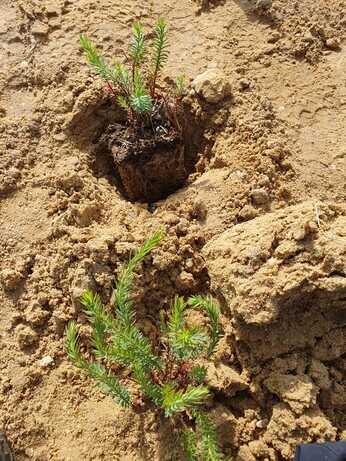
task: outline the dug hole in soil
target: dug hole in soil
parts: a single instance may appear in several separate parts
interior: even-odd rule
[[[207,410],[217,427],[223,451],[238,461],[291,461],[297,444],[346,439],[346,232],[346,183],[345,144],[346,102],[345,3],[340,0],[307,0],[303,2],[230,0],[205,2],[154,0],[141,4],[136,0],[74,0],[35,1],[5,0],[0,5],[0,204],[0,430],[5,430],[19,461],[74,461],[79,460],[180,461],[175,428],[149,408],[144,413],[120,408],[71,365],[64,349],[64,328],[71,318],[82,324],[81,339],[85,345],[89,332],[79,299],[86,289],[97,291],[106,303],[110,298],[116,276],[135,249],[158,228],[166,231],[166,238],[146,261],[136,277],[135,302],[140,327],[151,340],[157,336],[160,310],[166,310],[176,294],[212,293],[222,306],[224,335],[213,361],[208,364],[207,382],[214,394]],[[78,34],[88,32],[107,57],[120,56],[133,21],[138,18],[148,30],[159,16],[167,18],[171,44],[166,76],[186,74],[192,88],[187,98],[191,108],[184,154],[186,174],[183,184],[152,207],[130,200],[121,189],[110,147],[102,148],[100,138],[109,125],[120,122],[118,112],[92,77],[78,49]],[[216,81],[231,88],[231,96],[214,102]],[[149,188],[138,182],[145,195]]]
[[[134,202],[142,202],[150,204],[163,199],[183,186],[193,166],[193,162],[196,157],[196,148],[199,144],[195,139],[195,145],[190,141],[196,138],[196,133],[201,138],[201,127],[197,128],[197,124],[193,122],[191,111],[186,108],[186,115],[182,109],[176,114],[177,122],[181,124],[177,130],[164,114],[151,118],[151,123],[139,128],[125,123],[109,124],[100,139],[98,150],[107,148],[113,161],[118,183],[125,197]],[[190,126],[188,131],[186,127],[188,121]]]
[[[83,111],[75,114],[66,126],[66,132],[81,149],[91,151],[91,163],[96,174],[107,176],[114,185],[127,200],[151,204],[164,199],[174,192],[183,187],[190,174],[194,172],[199,153],[203,150],[206,156],[210,150],[212,143],[203,138],[203,131],[209,117],[202,119],[195,113],[191,100],[186,98],[185,102],[179,102],[175,116],[178,126],[174,127],[164,111],[142,125],[131,124],[117,108],[114,99],[103,93],[99,86],[94,86],[95,92],[91,100],[86,99],[83,104]]]

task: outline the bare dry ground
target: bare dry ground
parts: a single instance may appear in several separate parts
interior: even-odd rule
[[[255,2],[243,0],[210,1],[204,9],[189,0],[2,0],[0,7],[0,381],[0,427],[5,429],[15,448],[18,461],[139,460],[163,461],[177,459],[175,434],[168,421],[149,411],[121,410],[69,364],[63,346],[63,330],[71,317],[85,323],[78,300],[84,288],[96,288],[107,301],[115,275],[132,250],[157,228],[166,228],[167,238],[147,262],[136,283],[136,301],[142,328],[148,333],[155,331],[159,310],[167,307],[173,295],[212,291],[223,307],[225,335],[209,374],[209,384],[217,391],[209,413],[218,425],[224,451],[239,461],[291,460],[297,443],[346,438],[346,277],[346,129],[346,51],[343,45],[346,28],[344,0],[274,1],[270,10],[253,8]],[[223,70],[232,86],[232,97],[210,106],[190,95],[204,123],[196,169],[184,188],[152,207],[127,202],[115,188],[110,161],[97,153],[93,142],[104,116],[102,88],[92,78],[78,47],[78,34],[87,32],[109,56],[119,56],[128,39],[132,22],[139,18],[147,28],[160,16],[166,17],[170,27],[171,52],[166,75],[186,74],[191,81],[210,66]],[[54,361],[47,366],[41,360],[49,355]]]

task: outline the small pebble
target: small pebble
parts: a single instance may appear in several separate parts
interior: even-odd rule
[[[45,368],[49,366],[54,364],[54,359],[50,356],[44,356],[39,362],[39,363],[42,368]]]
[[[240,89],[243,91],[244,90],[248,89],[250,86],[250,81],[244,78],[242,78],[239,82]]]
[[[267,419],[263,419],[258,421],[257,420],[256,427],[259,428],[263,428],[267,427],[268,423],[268,420]]]
[[[326,40],[326,47],[332,50],[336,51],[340,49],[340,40],[338,38],[334,37]]]

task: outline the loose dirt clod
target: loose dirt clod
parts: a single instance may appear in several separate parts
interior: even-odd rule
[[[232,91],[231,85],[228,79],[222,72],[217,69],[209,69],[195,78],[192,85],[196,93],[202,96],[207,102],[212,103],[217,103],[221,101],[225,98],[231,95]]]

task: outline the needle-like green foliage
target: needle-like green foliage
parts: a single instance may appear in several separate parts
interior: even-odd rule
[[[222,335],[222,331],[220,321],[220,310],[218,306],[214,303],[211,297],[205,297],[198,295],[189,298],[188,303],[192,308],[199,310],[203,312],[209,317],[210,323],[210,342],[208,350],[208,356],[211,356],[215,349]]]
[[[168,58],[168,30],[164,18],[159,18],[154,29],[154,38],[152,42],[150,56],[147,50],[145,34],[142,25],[138,22],[133,23],[132,36],[126,63],[117,63],[112,66],[107,63],[90,39],[85,35],[80,35],[80,45],[85,54],[87,61],[98,75],[107,82],[108,87],[115,97],[117,104],[123,109],[128,112],[130,121],[143,121],[152,116],[156,107],[160,107],[159,101],[163,101],[167,110],[171,110],[172,104],[167,104],[168,96],[162,97],[157,95],[157,81]],[[176,80],[175,99],[175,105],[181,98],[185,89],[184,77],[180,76]],[[176,113],[168,119],[175,119]]]
[[[66,328],[66,338],[65,345],[69,356],[75,365],[96,381],[97,385],[105,392],[111,394],[118,404],[124,407],[127,407],[131,405],[131,398],[129,393],[125,387],[121,385],[117,378],[108,374],[103,366],[97,362],[89,362],[83,358],[80,349],[78,334],[78,330],[75,322],[71,321]]]
[[[175,90],[178,97],[181,98],[184,94],[186,91],[187,86],[185,76],[183,75],[178,75],[175,82]]]
[[[150,374],[144,371],[143,366],[138,366],[133,368],[133,374],[136,381],[139,384],[144,395],[150,399],[153,403],[159,407],[161,407],[162,403],[162,390],[160,386],[154,383]]]
[[[103,305],[100,296],[89,291],[85,292],[81,300],[92,327],[91,342],[95,360],[87,360],[81,352],[78,329],[74,321],[70,322],[66,329],[66,339],[65,343],[68,355],[75,365],[93,379],[102,390],[110,394],[119,405],[126,407],[130,406],[132,401],[130,393],[120,378],[106,370],[113,364],[128,370],[127,381],[133,380],[143,397],[147,398],[169,418],[177,414],[189,412],[196,419],[197,433],[189,431],[184,435],[184,444],[188,460],[219,461],[215,429],[206,414],[196,410],[203,405],[210,395],[208,387],[203,384],[206,374],[206,369],[203,365],[193,363],[200,355],[206,357],[215,347],[220,337],[219,311],[212,299],[201,296],[192,297],[186,302],[181,296],[174,299],[168,320],[162,328],[164,336],[160,347],[153,348],[149,340],[137,326],[132,294],[135,271],[140,263],[147,257],[163,238],[163,232],[155,232],[133,255],[125,266],[115,286],[113,312]],[[197,309],[206,315],[210,324],[209,330],[189,324],[186,315],[188,308]]]
[[[199,384],[203,382],[205,380],[207,372],[207,370],[205,366],[201,365],[198,364],[192,368],[189,374],[189,376],[192,382]]]
[[[183,432],[182,437],[183,447],[185,451],[186,457],[186,461],[198,461],[197,439],[196,434],[192,429],[187,429]]]
[[[179,413],[188,409],[202,404],[210,394],[209,390],[206,386],[188,387],[185,391],[178,389],[177,391],[172,384],[168,383],[162,387],[162,406],[165,412],[165,416],[171,416],[175,413]]]
[[[81,47],[85,53],[88,62],[101,77],[108,82],[113,81],[115,76],[113,71],[107,65],[104,60],[100,55],[97,49],[88,37],[84,35],[80,35],[80,43]]]
[[[159,231],[153,234],[136,252],[125,267],[116,285],[115,296],[115,301],[116,315],[117,317],[124,327],[132,326],[135,319],[135,315],[131,298],[131,292],[134,275],[134,271],[139,264],[159,243],[163,237],[163,233]]]
[[[216,429],[214,425],[211,422],[207,415],[203,412],[195,410],[194,415],[196,419],[196,424],[197,432],[199,436],[200,440],[200,447],[203,461],[222,461],[224,458],[219,448],[218,443]]]
[[[112,337],[112,344],[109,351],[109,357],[120,364],[131,369],[140,366],[144,372],[149,372],[154,369],[161,369],[161,362],[159,358],[152,353],[152,349],[148,340],[140,331],[136,326],[132,325],[127,327],[120,326],[114,333]]]
[[[133,24],[133,36],[131,45],[130,50],[130,55],[135,69],[139,67],[143,61],[145,54],[145,37],[142,26],[138,21]]]
[[[210,297],[197,296],[189,297],[187,305],[182,297],[176,297],[172,306],[170,318],[168,324],[168,341],[177,360],[185,360],[189,358],[194,358],[202,353],[206,348],[208,357],[213,353],[218,342],[221,336],[220,313],[218,306],[214,303]],[[199,327],[193,326],[186,326],[185,316],[188,307],[201,311],[206,314],[210,321],[210,330],[209,335]]]
[[[157,79],[164,65],[167,61],[169,56],[167,35],[168,31],[166,22],[163,18],[159,18],[156,25],[155,30],[155,36],[153,44],[152,57],[152,68],[151,91],[151,96],[154,97],[155,96],[156,86]]]
[[[136,69],[134,79],[134,85],[133,92],[130,97],[130,102],[131,106],[135,112],[140,114],[149,113],[151,110],[153,105],[153,101],[151,97],[147,93],[143,84],[142,77],[139,71]]]

